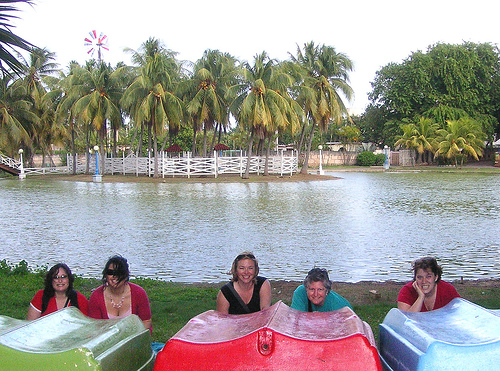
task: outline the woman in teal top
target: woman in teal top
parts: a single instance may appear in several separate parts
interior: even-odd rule
[[[335,292],[331,291],[332,283],[329,278],[328,273],[326,269],[314,268],[309,271],[302,286],[301,284],[294,292],[291,307],[294,309],[307,312],[317,311],[321,312],[325,312],[337,310],[347,306],[352,309],[350,303],[344,298]]]

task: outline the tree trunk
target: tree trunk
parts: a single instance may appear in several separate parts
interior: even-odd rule
[[[77,169],[77,161],[76,152],[75,139],[74,120],[72,119],[70,124],[71,142],[71,151],[73,160],[72,173],[74,175],[76,175]],[[87,153],[88,155],[88,151],[87,149]]]
[[[217,130],[220,124],[218,123],[216,123],[214,130],[214,132],[212,140],[211,149],[210,147],[211,153],[212,153],[215,146],[215,141],[217,136],[216,133],[217,135]]]
[[[248,155],[247,160],[245,172],[244,176],[241,178],[245,179],[249,179],[250,163],[252,155],[252,151],[254,136],[254,131],[252,127],[251,132],[251,134],[249,140],[248,146],[248,150],[247,155]]]
[[[307,124],[305,122],[302,128],[301,134],[299,142],[297,149],[298,152],[300,153],[302,151],[302,147],[305,135],[306,128]]]
[[[196,156],[196,141],[197,131],[195,130],[193,130],[193,136],[192,151],[192,155],[195,156]]]
[[[203,140],[203,157],[207,157],[207,123],[204,123],[203,128],[204,135]]]
[[[301,169],[301,174],[308,174],[308,162],[310,154],[311,147],[312,145],[312,141],[314,133],[315,126],[315,122],[313,120],[311,127],[311,129],[308,143],[303,165]]]
[[[157,141],[157,136],[155,133],[154,138],[154,172],[153,176],[154,178],[158,178],[159,177],[158,170],[158,160]]]
[[[268,144],[266,150],[266,154],[264,172],[263,176],[269,176],[269,164],[270,148],[272,139],[270,136],[268,139]]]

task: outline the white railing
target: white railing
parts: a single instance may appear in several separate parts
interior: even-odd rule
[[[158,159],[158,174],[163,177],[168,176],[184,176],[189,178],[193,176],[212,176],[216,177],[223,174],[237,174],[241,175],[245,173],[248,157],[244,156],[232,157],[219,157],[215,151],[214,156],[209,158],[190,157],[190,152],[182,157],[169,157],[163,152]],[[153,157],[138,157],[133,154],[122,158],[106,157],[104,161],[104,171],[102,164],[102,157],[98,156],[99,169],[101,174],[129,174],[154,176],[155,161]],[[268,157],[268,173],[284,175],[296,173],[298,169],[298,159],[296,155],[286,156],[282,154]],[[67,154],[67,166],[32,168],[24,168],[23,176],[30,175],[61,174],[68,174],[73,172],[73,155]],[[96,157],[76,156],[76,174],[88,172],[95,175]],[[266,157],[255,156],[250,158],[250,174],[264,174]],[[21,162],[0,154],[1,162],[12,168],[21,169]]]
[[[198,176],[212,176],[216,177],[222,174],[237,174],[242,175],[245,171],[248,158],[246,156],[230,157],[220,157],[214,152],[214,156],[209,158],[191,157],[189,153],[182,157],[168,157],[166,153],[160,153],[158,160],[158,174],[163,177],[170,176],[183,176],[187,177]],[[120,174],[125,175],[129,174],[153,176],[154,172],[155,161],[153,157],[138,157],[132,154],[126,157],[117,158],[109,157],[105,157],[104,170],[104,174]],[[270,174],[292,174],[297,172],[298,166],[298,157],[293,155],[289,156],[277,155],[269,157],[268,170]],[[265,169],[265,157],[253,156],[250,161],[250,174],[262,174]],[[85,157],[78,157],[77,162],[77,173],[82,173],[86,171]],[[90,158],[88,169],[89,173],[95,173],[95,160]],[[73,160],[72,156],[68,155],[67,163],[68,163],[67,169],[71,172]],[[101,164],[101,156],[98,157],[99,164]],[[100,165],[100,172],[102,172],[102,165]]]
[[[0,154],[0,162],[5,165],[10,167],[11,168],[18,169],[19,171],[21,165],[20,161],[14,159],[9,157],[2,154]]]

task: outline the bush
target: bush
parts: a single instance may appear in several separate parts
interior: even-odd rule
[[[377,166],[381,166],[385,164],[385,154],[377,154],[375,160],[375,165]]]
[[[371,166],[375,165],[376,161],[376,155],[372,152],[368,151],[364,151],[364,152],[359,153],[356,160],[356,164],[360,166]]]

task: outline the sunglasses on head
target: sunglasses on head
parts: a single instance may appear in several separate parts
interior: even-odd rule
[[[255,259],[255,256],[252,254],[241,254],[237,256],[236,260],[239,260],[237,261],[244,259]]]

